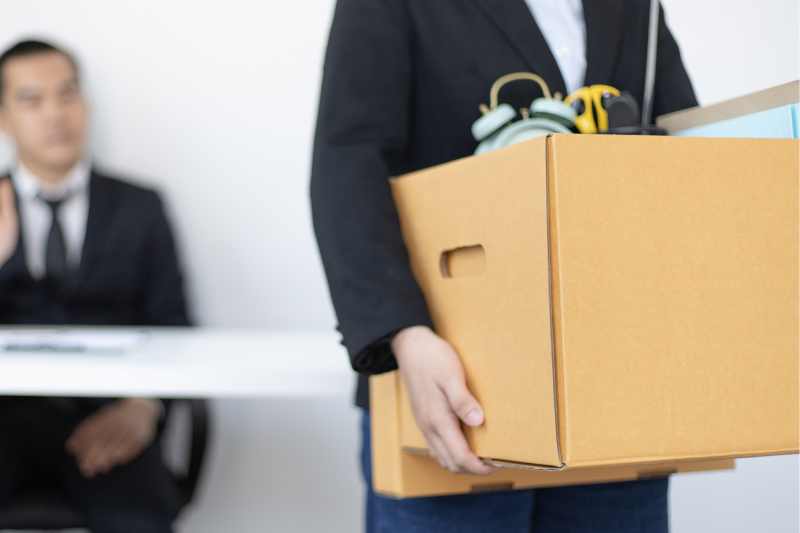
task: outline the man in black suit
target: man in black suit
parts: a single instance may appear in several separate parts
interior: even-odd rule
[[[87,106],[80,87],[77,63],[67,52],[43,41],[23,41],[0,55],[0,125],[16,146],[17,164],[10,176],[0,179],[0,323],[7,325],[31,324],[136,325],[187,326],[189,320],[173,235],[157,193],[99,173],[86,160]],[[24,485],[44,482],[63,485],[68,497],[85,512],[92,531],[99,533],[168,533],[178,505],[177,491],[162,459],[158,435],[165,409],[161,400],[142,398],[1,398],[0,403],[0,507]]]
[[[504,73],[532,70],[545,78],[553,91],[565,95],[581,85],[605,83],[629,92],[642,103],[646,57],[649,4],[648,0],[338,0],[326,55],[317,125],[310,190],[316,234],[343,340],[355,369],[360,375],[356,404],[368,408],[366,375],[399,369],[409,389],[415,416],[435,457],[450,470],[484,474],[491,470],[469,450],[459,423],[475,426],[484,423],[481,407],[467,389],[459,359],[452,347],[435,334],[423,295],[412,276],[387,178],[470,155],[477,146],[469,131],[492,83]],[[651,481],[396,502],[367,492],[367,525],[369,531],[489,531],[498,532],[547,531],[594,532],[667,531],[667,479]],[[662,16],[658,36],[657,70],[653,116],[697,105],[678,47]],[[528,85],[516,84],[504,89],[503,98],[517,109],[528,106],[536,95]],[[363,468],[369,484],[369,414],[363,417]]]

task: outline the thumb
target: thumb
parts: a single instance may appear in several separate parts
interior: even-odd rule
[[[452,409],[463,423],[469,426],[476,427],[482,425],[484,421],[484,413],[479,403],[469,391],[463,379],[453,379],[448,381],[444,388],[444,392]]]

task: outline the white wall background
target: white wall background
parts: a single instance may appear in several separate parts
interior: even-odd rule
[[[93,107],[93,154],[101,165],[160,188],[168,198],[190,276],[190,287],[200,323],[207,325],[280,329],[329,329],[334,322],[311,230],[307,191],[311,142],[322,56],[334,0],[305,0],[301,2],[196,1],[4,0],[0,12],[0,48],[28,34],[57,39],[80,57]],[[358,531],[361,508],[356,463],[356,413],[345,396],[332,401],[217,401],[217,429],[208,479],[197,507],[183,521],[183,531],[195,533],[283,531]],[[800,78],[798,0],[662,0],[701,99],[706,104]],[[800,494],[796,456],[740,461],[736,473],[700,474],[672,478],[672,531],[797,532]],[[0,169],[13,158],[9,145],[0,141]]]

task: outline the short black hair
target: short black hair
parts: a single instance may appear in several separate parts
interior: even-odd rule
[[[4,76],[4,69],[7,63],[16,58],[41,54],[52,53],[56,53],[65,57],[70,63],[74,69],[76,78],[79,78],[79,68],[78,63],[73,55],[63,48],[45,40],[27,39],[18,42],[7,49],[0,56],[0,105],[2,102],[5,83]]]

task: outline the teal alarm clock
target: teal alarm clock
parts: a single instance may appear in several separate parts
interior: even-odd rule
[[[490,91],[490,106],[481,105],[482,116],[474,122],[471,129],[473,137],[480,143],[474,153],[478,154],[505,147],[534,138],[555,133],[571,133],[575,127],[576,113],[574,109],[562,101],[559,96],[553,98],[545,81],[537,74],[526,72],[519,72],[503,76],[494,83]],[[520,80],[531,80],[540,86],[543,96],[534,100],[528,108],[522,108],[518,112],[508,103],[499,103],[499,94],[502,87],[508,83]]]

